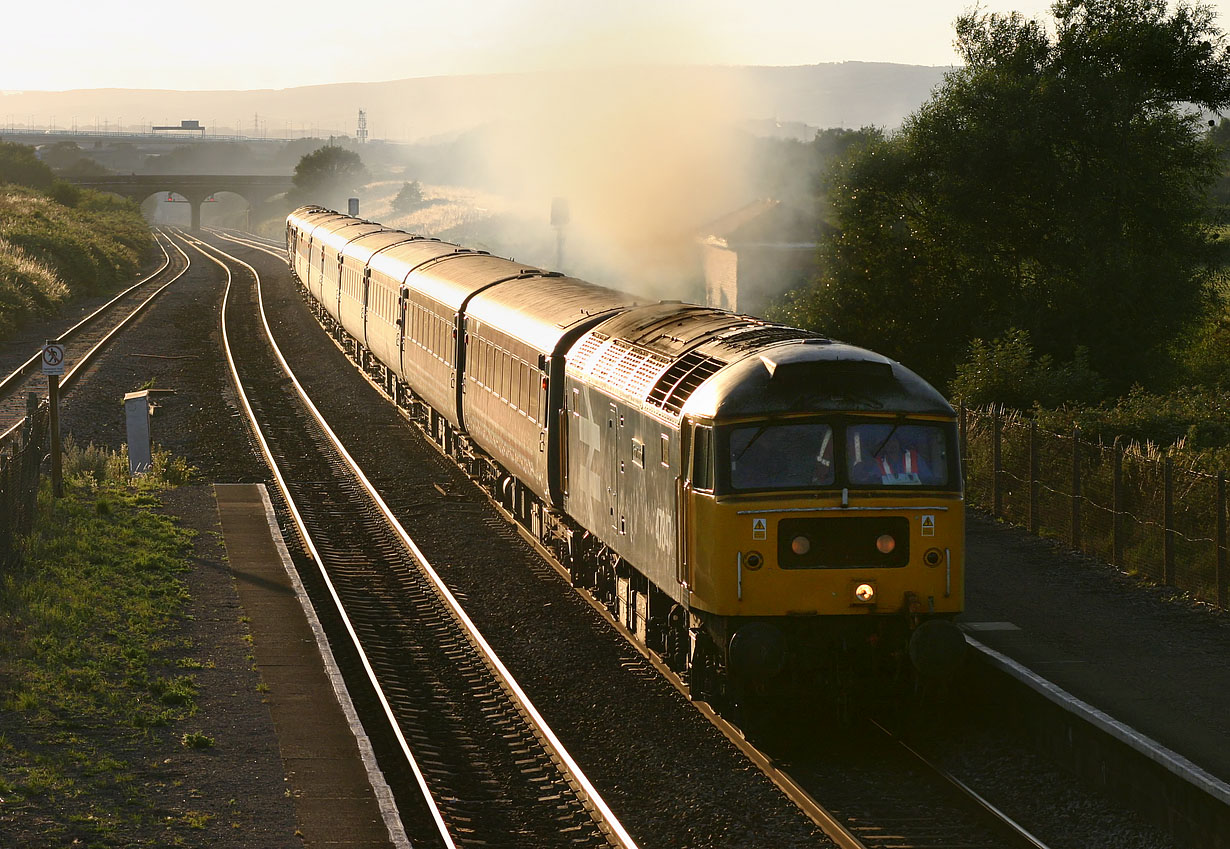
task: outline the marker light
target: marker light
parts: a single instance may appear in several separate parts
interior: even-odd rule
[[[870,584],[864,583],[858,585],[854,592],[855,597],[859,602],[868,603],[874,601],[875,597],[875,587]]]
[[[810,550],[811,545],[810,540],[805,536],[801,535],[794,538],[791,543],[791,549],[794,554],[800,556],[807,554]]]
[[[879,552],[886,555],[891,553],[895,549],[896,543],[894,537],[889,534],[881,534],[876,541],[876,547]]]

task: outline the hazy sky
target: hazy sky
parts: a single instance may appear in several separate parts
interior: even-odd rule
[[[745,64],[788,65],[855,60],[943,66],[955,63],[952,22],[974,0],[555,0],[366,0],[356,3],[316,0],[206,0],[196,3],[137,0],[106,4],[93,0],[26,0],[7,4],[0,43],[0,90],[59,90],[81,88],[254,89],[454,74],[502,72],[627,63]],[[1045,15],[1050,0],[983,0],[983,10]],[[1230,11],[1230,0],[1210,4]]]

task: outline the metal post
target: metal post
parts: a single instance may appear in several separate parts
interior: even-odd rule
[[[1124,511],[1123,506],[1123,487],[1122,483],[1123,465],[1123,451],[1116,442],[1114,449],[1113,468],[1112,519],[1112,565],[1122,567],[1123,561],[1122,515]]]
[[[969,465],[968,458],[967,435],[967,410],[963,402],[959,406],[959,451],[961,463],[961,467],[962,481],[963,485],[968,485],[968,471]]]
[[[1071,508],[1071,544],[1073,548],[1080,549],[1082,541],[1081,524],[1081,481],[1079,439],[1079,427],[1074,424],[1072,432],[1072,485]]]
[[[1228,607],[1228,585],[1230,578],[1228,562],[1226,476],[1224,472],[1218,474],[1216,501],[1216,568],[1217,602],[1218,606],[1224,609]]]
[[[1164,490],[1164,549],[1163,582],[1166,586],[1174,586],[1174,529],[1173,506],[1173,477],[1172,460],[1168,455],[1164,460],[1163,466]]]
[[[1037,429],[1037,421],[1030,421],[1029,435],[1029,532],[1036,535],[1039,530],[1039,465]]]
[[[62,473],[61,442],[59,416],[59,375],[48,375],[51,451],[52,492],[54,498],[63,498]]]

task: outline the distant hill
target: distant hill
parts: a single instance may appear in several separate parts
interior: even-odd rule
[[[371,138],[417,141],[459,133],[480,125],[533,115],[549,120],[566,120],[572,104],[592,98],[635,98],[667,91],[677,98],[691,98],[733,122],[761,122],[766,129],[799,124],[814,127],[896,126],[926,99],[948,69],[884,63],[847,62],[788,67],[666,67],[594,71],[434,77],[370,83],[351,83],[272,90],[192,91],[101,89],[54,92],[9,92],[0,94],[0,112],[9,124],[22,124],[92,127],[96,119],[114,129],[120,119],[126,127],[177,124],[182,120],[199,120],[211,133],[271,136],[354,134],[359,108],[366,110]]]

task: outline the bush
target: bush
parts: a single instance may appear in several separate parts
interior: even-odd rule
[[[0,141],[0,183],[10,183],[46,191],[52,188],[54,176],[51,168],[38,159],[34,148],[26,145]]]
[[[151,235],[134,202],[58,183],[48,187],[63,202],[28,188],[0,185],[0,311],[0,337],[10,335],[22,322],[37,316],[47,316],[70,298],[109,292],[132,280],[154,244]]]
[[[951,386],[953,396],[969,406],[980,406],[995,403],[1026,410],[1038,405],[1050,407],[1077,402],[1098,402],[1105,398],[1108,388],[1107,383],[1089,366],[1087,349],[1077,347],[1072,362],[1057,365],[1048,354],[1035,358],[1028,331],[1013,329],[1005,336],[986,342],[981,339],[973,339],[967,357],[957,365],[957,374]]]
[[[1067,407],[1051,410],[1035,410],[1040,426],[1062,433],[1077,424],[1086,438],[1111,443],[1117,440],[1150,444],[1171,449],[1171,453],[1192,458],[1207,470],[1230,469],[1230,389],[1212,389],[1204,387],[1189,387],[1166,394],[1153,394],[1136,385],[1124,397],[1112,403],[1094,407]]]

